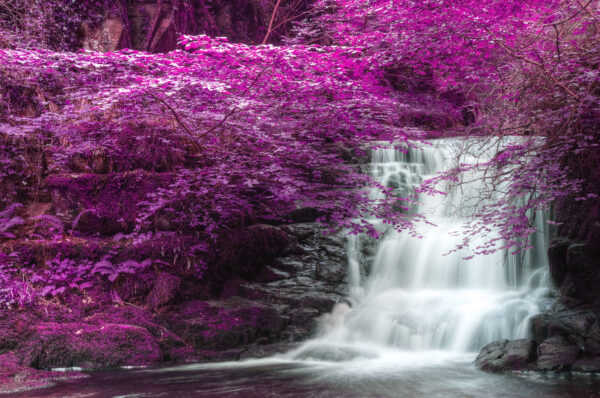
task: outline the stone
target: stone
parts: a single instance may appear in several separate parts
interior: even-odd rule
[[[24,366],[20,361],[17,355],[13,352],[0,355],[0,394],[12,394],[27,390],[49,387],[54,385],[56,381],[60,381],[84,378],[90,376],[77,372],[58,372],[39,370],[34,369]]]
[[[346,277],[347,273],[346,267],[347,269],[346,263],[341,263],[338,261],[330,261],[326,260],[322,261],[317,264],[316,275],[316,279],[333,283],[342,283]]]
[[[538,346],[537,353],[538,357],[537,364],[539,368],[543,370],[568,371],[572,363],[577,359],[579,351],[578,347],[564,337],[560,336],[554,336],[546,339]]]
[[[595,358],[586,358],[580,359],[574,362],[571,367],[571,370],[576,372],[595,373],[600,373],[600,356]]]
[[[531,370],[533,367],[531,363],[532,355],[535,344],[532,340],[526,339],[521,339],[517,340],[501,340],[493,342],[483,347],[475,361],[476,366],[482,370],[495,373],[510,371]]]
[[[160,308],[172,302],[177,296],[181,283],[181,279],[176,276],[163,272],[158,277],[155,281],[153,287],[148,296],[146,301],[149,308],[155,311]]]
[[[302,244],[310,243],[310,240],[320,235],[321,228],[318,224],[312,223],[298,223],[284,226],[283,228],[288,234],[296,239],[296,241]]]
[[[569,336],[575,339],[583,341],[584,337],[587,333],[596,318],[595,314],[590,311],[584,310],[565,310],[552,313],[539,314],[531,318],[530,327],[531,334],[534,341],[539,344],[547,338],[555,336]]]

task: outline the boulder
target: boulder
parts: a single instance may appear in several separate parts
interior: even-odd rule
[[[552,313],[539,314],[531,318],[530,326],[531,334],[534,341],[538,344],[550,337],[559,336],[569,336],[574,339],[582,341],[587,334],[596,317],[593,312],[586,310],[565,310]]]
[[[543,370],[566,371],[570,370],[571,365],[577,359],[579,352],[579,348],[565,337],[559,336],[554,336],[546,339],[538,346],[537,353],[538,358],[537,363],[538,367]]]
[[[482,370],[496,373],[510,371],[530,370],[534,368],[531,363],[532,355],[535,344],[532,340],[526,339],[521,339],[517,340],[501,340],[493,342],[483,347],[475,361],[476,366]]]

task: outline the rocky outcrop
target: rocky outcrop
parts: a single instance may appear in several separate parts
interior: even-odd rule
[[[530,339],[524,339],[511,341],[505,340],[493,342],[487,345],[482,349],[475,362],[476,366],[482,370],[493,372],[499,372],[532,370],[562,372],[572,371],[596,373],[600,371],[600,316],[595,311],[582,309],[574,310],[562,307],[550,313],[540,314],[531,319]]]
[[[559,288],[562,295],[568,300],[572,301],[571,305],[585,304],[596,306],[600,305],[600,298],[597,289],[600,284],[600,253],[589,243],[575,243],[568,239],[557,239],[550,244],[549,251],[550,271],[553,278]]]
[[[530,355],[525,363],[516,363],[510,360],[510,354],[506,348],[507,342],[493,342],[482,349],[475,363],[480,369],[493,372],[532,370],[564,372],[570,371],[594,373],[600,372],[600,297],[597,290],[600,285],[600,254],[594,243],[596,239],[590,239],[585,243],[579,243],[567,238],[557,238],[552,241],[548,250],[549,268],[551,276],[560,292],[559,300],[546,312],[533,317],[530,321],[530,339],[526,340],[532,348]]]
[[[528,339],[512,340],[502,340],[493,342],[485,346],[480,352],[475,362],[477,367],[483,370],[491,372],[501,372],[507,370],[522,370],[535,369],[535,366],[531,363],[531,359],[534,353],[535,346],[531,340]]]

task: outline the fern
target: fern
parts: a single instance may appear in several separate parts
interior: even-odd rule
[[[20,217],[14,217],[7,221],[0,219],[0,233],[3,233],[7,231],[15,226],[24,224],[25,221]]]
[[[16,210],[17,209],[24,206],[20,203],[13,203],[10,205],[4,210],[0,212],[0,220],[5,219],[11,218],[14,214]]]
[[[7,238],[14,239],[15,235],[7,231],[16,226],[24,224],[25,221],[20,217],[14,215],[17,209],[23,206],[22,204],[18,203],[13,203],[0,213],[0,238]]]
[[[94,212],[93,210],[89,209],[85,209],[78,214],[74,220],[71,227],[70,234],[72,235],[79,222],[81,217],[85,214]]]
[[[43,222],[44,223],[51,227],[50,228],[63,234],[65,230],[65,226],[63,222],[57,217],[53,215],[40,215],[35,217],[34,216],[34,220]]]

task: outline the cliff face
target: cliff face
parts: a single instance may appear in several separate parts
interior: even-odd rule
[[[269,1],[257,0],[145,0],[123,1],[119,0],[111,7],[104,10],[102,19],[97,23],[83,23],[80,34],[81,46],[86,49],[104,52],[127,48],[152,52],[166,52],[175,49],[177,37],[183,34],[207,34],[211,36],[224,36],[235,42],[261,43],[265,37],[273,11],[273,4]],[[271,42],[278,42],[283,31],[291,25],[282,22],[302,13],[310,2],[302,0],[282,5],[278,10],[275,21],[275,26],[282,24],[269,38]]]
[[[120,3],[106,10],[102,20],[96,24],[83,24],[81,43],[83,48],[98,51],[114,51],[125,47],[152,52],[166,52],[176,48],[176,39],[182,34],[208,34],[212,36],[228,36],[232,41],[258,42],[262,40],[266,32],[272,10],[269,2],[257,0],[210,0],[191,1],[138,0]]]

